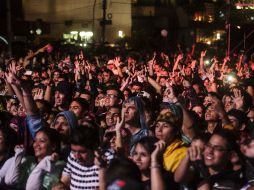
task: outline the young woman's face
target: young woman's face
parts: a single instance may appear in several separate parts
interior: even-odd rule
[[[173,127],[168,123],[161,121],[160,121],[156,123],[155,130],[155,134],[156,138],[160,139],[158,140],[163,140],[164,142],[169,143],[173,141],[176,135],[174,129],[174,127]]]
[[[150,166],[151,160],[151,156],[147,150],[145,149],[143,145],[139,144],[137,144],[134,151],[132,158],[133,160],[142,172],[143,171],[148,170]]]
[[[44,158],[45,156],[49,155],[53,152],[53,148],[47,135],[43,132],[40,131],[36,134],[33,145],[34,150],[34,154],[37,159],[40,160]]]

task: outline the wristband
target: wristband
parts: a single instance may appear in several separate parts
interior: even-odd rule
[[[158,165],[152,165],[151,164],[150,169],[156,168],[160,168],[162,166]]]

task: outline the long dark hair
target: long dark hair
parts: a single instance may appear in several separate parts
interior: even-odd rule
[[[46,127],[42,129],[37,132],[36,134],[40,132],[42,132],[48,137],[52,147],[54,147],[53,151],[57,153],[61,152],[60,151],[60,144],[61,140],[60,139],[60,135],[55,129]]]
[[[155,137],[149,136],[145,137],[144,137],[139,140],[136,144],[135,147],[139,144],[142,145],[149,154],[153,154],[152,153],[155,149],[156,148],[155,143],[158,141]]]

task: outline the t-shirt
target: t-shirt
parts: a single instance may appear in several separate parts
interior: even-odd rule
[[[63,175],[68,176],[69,176],[71,180],[70,187],[71,190],[89,189],[91,190],[100,188],[99,187],[99,168],[95,165],[93,165],[89,167],[79,164],[72,153],[71,152],[67,160],[67,163],[64,169],[63,174]]]

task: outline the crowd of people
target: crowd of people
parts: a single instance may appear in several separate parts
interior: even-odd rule
[[[198,52],[193,44],[191,51],[174,53],[158,52],[142,52],[126,51],[125,54],[116,52],[108,54],[87,55],[81,51],[71,55],[66,52],[52,51],[53,47],[49,44],[33,52],[31,49],[25,56],[12,58],[2,51],[0,58],[0,189],[18,189],[37,190],[41,189],[60,190],[98,189],[103,190],[173,190],[177,189],[188,190],[233,189],[250,190],[254,188],[254,61],[241,53],[221,59],[213,55],[212,59],[206,60],[209,49]]]

